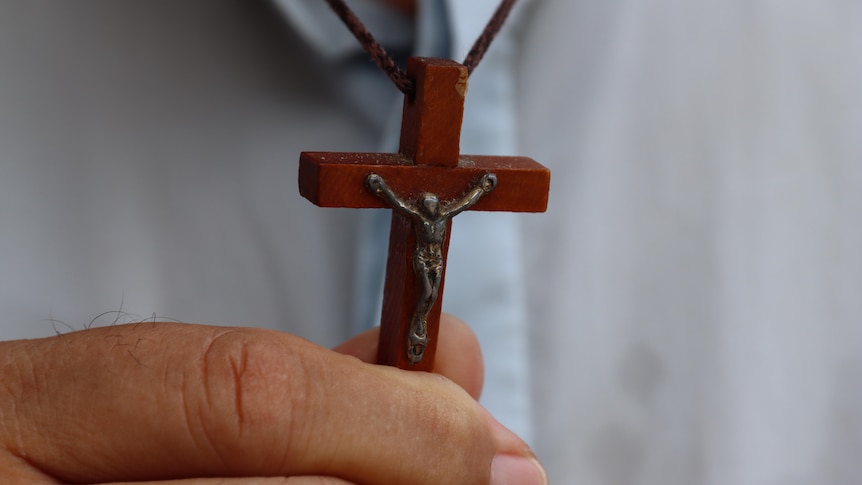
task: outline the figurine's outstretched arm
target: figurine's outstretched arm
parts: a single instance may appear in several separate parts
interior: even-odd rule
[[[383,178],[377,174],[371,172],[366,179],[366,185],[370,192],[384,200],[394,209],[410,217],[418,218],[422,218],[421,213],[415,208],[411,206],[397,196],[385,182]]]
[[[491,173],[487,173],[481,177],[476,186],[461,199],[452,203],[440,211],[441,218],[451,218],[476,204],[484,195],[493,191],[497,184],[497,178],[495,174]]]

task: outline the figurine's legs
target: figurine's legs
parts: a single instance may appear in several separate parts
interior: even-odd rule
[[[422,287],[413,316],[408,336],[408,355],[411,362],[415,364],[422,360],[427,343],[427,316],[433,303],[429,305],[429,300],[432,294],[432,287],[427,273],[428,269],[423,258],[417,254],[414,264],[414,271]]]
[[[419,297],[408,337],[408,354],[412,363],[416,363],[421,360],[428,342],[427,333],[427,321],[428,315],[436,302],[439,292],[439,285],[442,274],[442,265],[433,261],[429,265],[425,258],[417,257],[414,263],[414,270],[422,285],[422,293]]]

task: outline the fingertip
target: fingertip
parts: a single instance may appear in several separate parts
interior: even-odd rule
[[[441,317],[441,324],[435,368],[435,372],[444,375],[457,383],[469,393],[473,398],[478,400],[482,391],[484,380],[484,362],[480,345],[478,339],[473,331],[465,322],[454,316],[444,313]]]
[[[352,356],[366,363],[376,363],[380,327],[374,327],[353,337],[345,342],[333,348],[333,350],[339,353]]]
[[[473,398],[478,400],[482,391],[484,379],[484,363],[478,338],[469,326],[457,317],[443,313],[441,317],[434,371],[450,379],[466,390]],[[355,357],[366,363],[375,363],[377,358],[378,341],[380,329],[376,327],[357,335],[333,349],[337,352]]]
[[[496,454],[492,462],[491,479],[492,485],[503,484],[544,485],[548,484],[548,476],[542,464],[529,446],[518,436],[495,419],[484,407],[480,412],[485,426],[489,431],[494,442]]]

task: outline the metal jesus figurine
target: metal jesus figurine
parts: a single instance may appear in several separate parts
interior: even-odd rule
[[[476,186],[460,199],[440,207],[438,197],[430,193],[423,194],[418,203],[411,203],[398,197],[379,175],[371,173],[366,180],[367,187],[373,194],[387,201],[392,208],[413,219],[416,244],[413,255],[413,264],[414,270],[421,284],[422,292],[417,302],[408,337],[408,357],[413,364],[420,362],[428,342],[427,333],[427,324],[428,316],[437,299],[443,274],[443,246],[447,232],[447,222],[454,216],[476,204],[482,196],[490,192],[495,188],[497,181],[496,174],[484,174]]]
[[[453,217],[464,210],[543,212],[547,206],[550,171],[529,158],[515,157],[460,155],[459,143],[468,71],[463,65],[444,59],[410,58],[407,75],[416,87],[412,95],[405,96],[399,153],[353,153],[303,152],[300,157],[299,186],[302,195],[320,207],[391,208],[392,215],[378,354],[379,363],[412,370],[433,371],[445,275],[446,256]]]

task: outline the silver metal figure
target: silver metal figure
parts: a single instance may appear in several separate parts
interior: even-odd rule
[[[416,201],[411,203],[399,198],[379,175],[372,173],[366,178],[366,185],[370,192],[384,200],[394,209],[412,219],[416,238],[416,244],[413,261],[414,272],[419,279],[422,288],[415,310],[408,339],[408,358],[414,364],[421,361],[428,342],[427,333],[427,318],[438,297],[440,283],[443,272],[443,245],[446,235],[447,221],[472,206],[497,186],[497,176],[492,173],[484,174],[475,186],[463,198],[441,206],[438,197],[431,193],[425,193]]]

